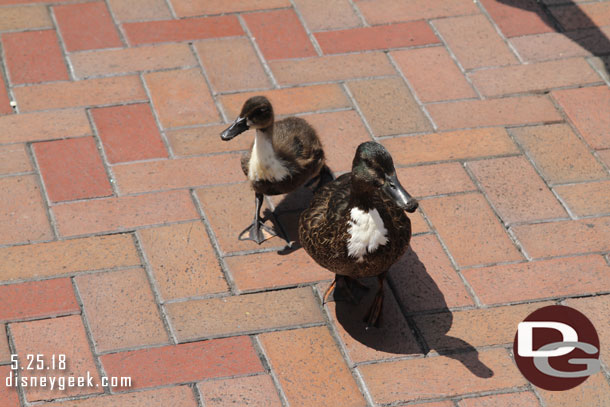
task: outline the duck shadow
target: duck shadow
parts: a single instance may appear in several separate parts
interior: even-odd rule
[[[472,345],[465,341],[447,334],[452,326],[453,317],[439,288],[413,250],[409,248],[407,252],[388,272],[388,283],[384,287],[385,301],[379,328],[365,329],[364,316],[377,289],[376,279],[364,281],[370,289],[367,296],[357,305],[346,302],[337,302],[335,306],[336,320],[351,337],[362,344],[378,351],[396,354],[411,354],[422,353],[426,356],[433,350],[440,354],[459,361],[472,373],[481,378],[491,378],[495,373],[480,360],[478,352]]]
[[[575,1],[567,0],[560,7],[569,6],[574,6],[570,15],[570,20],[577,22],[579,26],[584,28],[579,28],[572,30],[565,30],[559,21],[552,14],[549,7],[541,1],[531,0],[495,0],[498,2],[509,6],[536,13],[548,26],[558,33],[562,34],[576,43],[602,61],[607,76],[610,76],[610,40],[582,9],[576,5]]]

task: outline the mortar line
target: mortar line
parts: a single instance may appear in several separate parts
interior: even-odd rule
[[[221,104],[217,97],[218,93],[215,91],[211,81],[209,77],[202,61],[193,43],[189,43],[189,47],[197,62],[197,65],[205,81],[209,91],[222,120],[225,122],[228,122],[227,115],[223,109]]]
[[[178,20],[179,18],[176,13],[172,3],[171,0],[163,0],[170,12],[172,19]],[[144,20],[147,21],[149,20]],[[163,21],[162,19],[161,21]]]
[[[60,46],[62,57],[67,68],[68,73],[70,81],[75,81],[77,78],[71,61],[68,55],[67,47],[55,15],[54,10],[54,6],[48,3],[45,7],[50,18]]]
[[[299,9],[295,3],[294,0],[290,0],[292,7],[299,21],[303,27],[305,31],[307,36],[312,44],[317,55],[318,56],[322,56],[323,54],[322,50],[317,40],[307,25],[305,20],[302,15]]]
[[[255,38],[246,23],[241,14],[240,13],[237,17],[241,26],[254,49],[257,56],[258,56],[259,60],[262,65],[264,70],[271,82],[273,88],[279,88],[279,85],[270,68],[260,48],[257,43]]]
[[[144,103],[148,105],[151,111],[158,131],[168,154],[168,160],[175,158],[170,144],[166,136],[164,127],[161,122],[160,118],[154,105],[152,94],[144,77],[144,73],[140,72],[138,75],[143,88],[145,92],[147,98]]]
[[[202,392],[200,390],[197,384],[198,383],[194,383],[190,386],[193,393],[195,399],[197,403],[198,407],[205,407],[204,396]]]
[[[348,0],[348,2],[361,22],[361,27],[366,27],[370,26],[361,12],[354,0]],[[354,28],[359,28],[357,27],[356,27]]]
[[[36,182],[40,189],[44,207],[45,207],[45,212],[51,228],[53,235],[53,239],[50,241],[59,240],[60,236],[56,220],[53,212],[51,209],[51,201],[48,194],[36,156],[33,151],[32,143],[26,143],[26,150],[29,158],[32,164],[33,169],[35,173]],[[28,242],[27,244],[32,244]]]
[[[365,127],[372,141],[378,142],[377,138],[374,134],[373,130],[371,126],[368,122],[358,104],[355,98],[349,88],[347,82],[343,82],[342,85],[343,90],[348,97],[348,100],[351,102],[354,109],[357,113]]]
[[[21,406],[26,406],[27,404],[25,394],[25,390],[22,385],[20,379],[22,370],[16,369],[14,375],[15,380],[19,380],[17,386],[15,386],[19,401]],[[8,341],[9,353],[12,355],[19,354],[15,344],[11,330],[10,322],[5,323],[6,335]],[[21,365],[23,361],[18,357],[18,365]]]
[[[119,22],[111,6],[110,5],[109,0],[103,0],[105,4],[112,21],[115,28],[116,29],[123,47],[128,47],[129,45],[123,30],[122,24]]]
[[[101,157],[105,172],[109,181],[112,191],[113,197],[119,197],[119,190],[113,170],[109,163],[109,161],[102,142],[99,132],[92,115],[91,109],[85,107],[85,111],[91,130],[92,128],[92,137],[96,145],[96,148],[99,153]],[[89,199],[83,197],[82,201],[88,201]],[[100,199],[109,198],[111,197],[99,197]]]
[[[283,389],[279,379],[264,348],[262,344],[258,335],[253,335],[251,338],[254,348],[265,370],[271,378],[281,402],[283,407],[290,407],[287,397]]]

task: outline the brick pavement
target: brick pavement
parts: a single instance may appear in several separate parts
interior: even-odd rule
[[[608,313],[610,297],[610,1],[570,0],[122,0],[90,1],[0,0],[0,406],[137,407],[422,405],[428,407],[552,406],[610,406]],[[422,202],[414,216],[413,248],[391,269],[382,329],[366,333],[359,318],[364,308],[341,303],[322,306],[320,297],[333,275],[317,266],[302,250],[286,250],[278,237],[259,245],[235,239],[252,214],[252,195],[239,167],[239,153],[249,147],[252,131],[226,144],[217,137],[249,95],[269,95],[279,115],[302,115],[318,129],[334,171],[348,172],[355,147],[364,140],[379,140],[393,154],[402,183]],[[518,373],[511,356],[515,325],[534,309],[549,304],[567,304],[587,314],[601,334],[603,371],[572,391],[553,393],[535,388]],[[132,387],[71,388],[65,391],[4,386],[12,353],[65,354],[69,363],[65,375],[132,376]],[[308,195],[301,193],[265,200],[288,236],[295,238],[297,215]],[[27,377],[45,372],[25,371]]]

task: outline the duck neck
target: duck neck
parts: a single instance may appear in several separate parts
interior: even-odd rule
[[[374,209],[373,201],[372,196],[372,192],[359,188],[352,186],[352,189],[350,197],[350,208],[358,208],[364,212],[368,212]]]

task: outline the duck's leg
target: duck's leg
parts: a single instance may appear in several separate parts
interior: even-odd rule
[[[336,275],[333,282],[326,291],[323,297],[323,303],[330,301],[344,301],[358,304],[362,298],[368,291],[368,287],[349,277],[340,275]]]
[[[384,293],[384,282],[387,272],[384,272],[378,276],[379,287],[375,297],[371,306],[364,319],[367,324],[366,327],[367,331],[372,326],[378,327],[381,315],[383,305]]]
[[[277,236],[277,233],[271,228],[267,226],[261,221],[260,216],[260,211],[262,206],[263,198],[263,194],[259,193],[255,193],[255,213],[253,223],[242,231],[237,239],[242,240],[252,240],[259,244],[268,239],[272,237]]]

